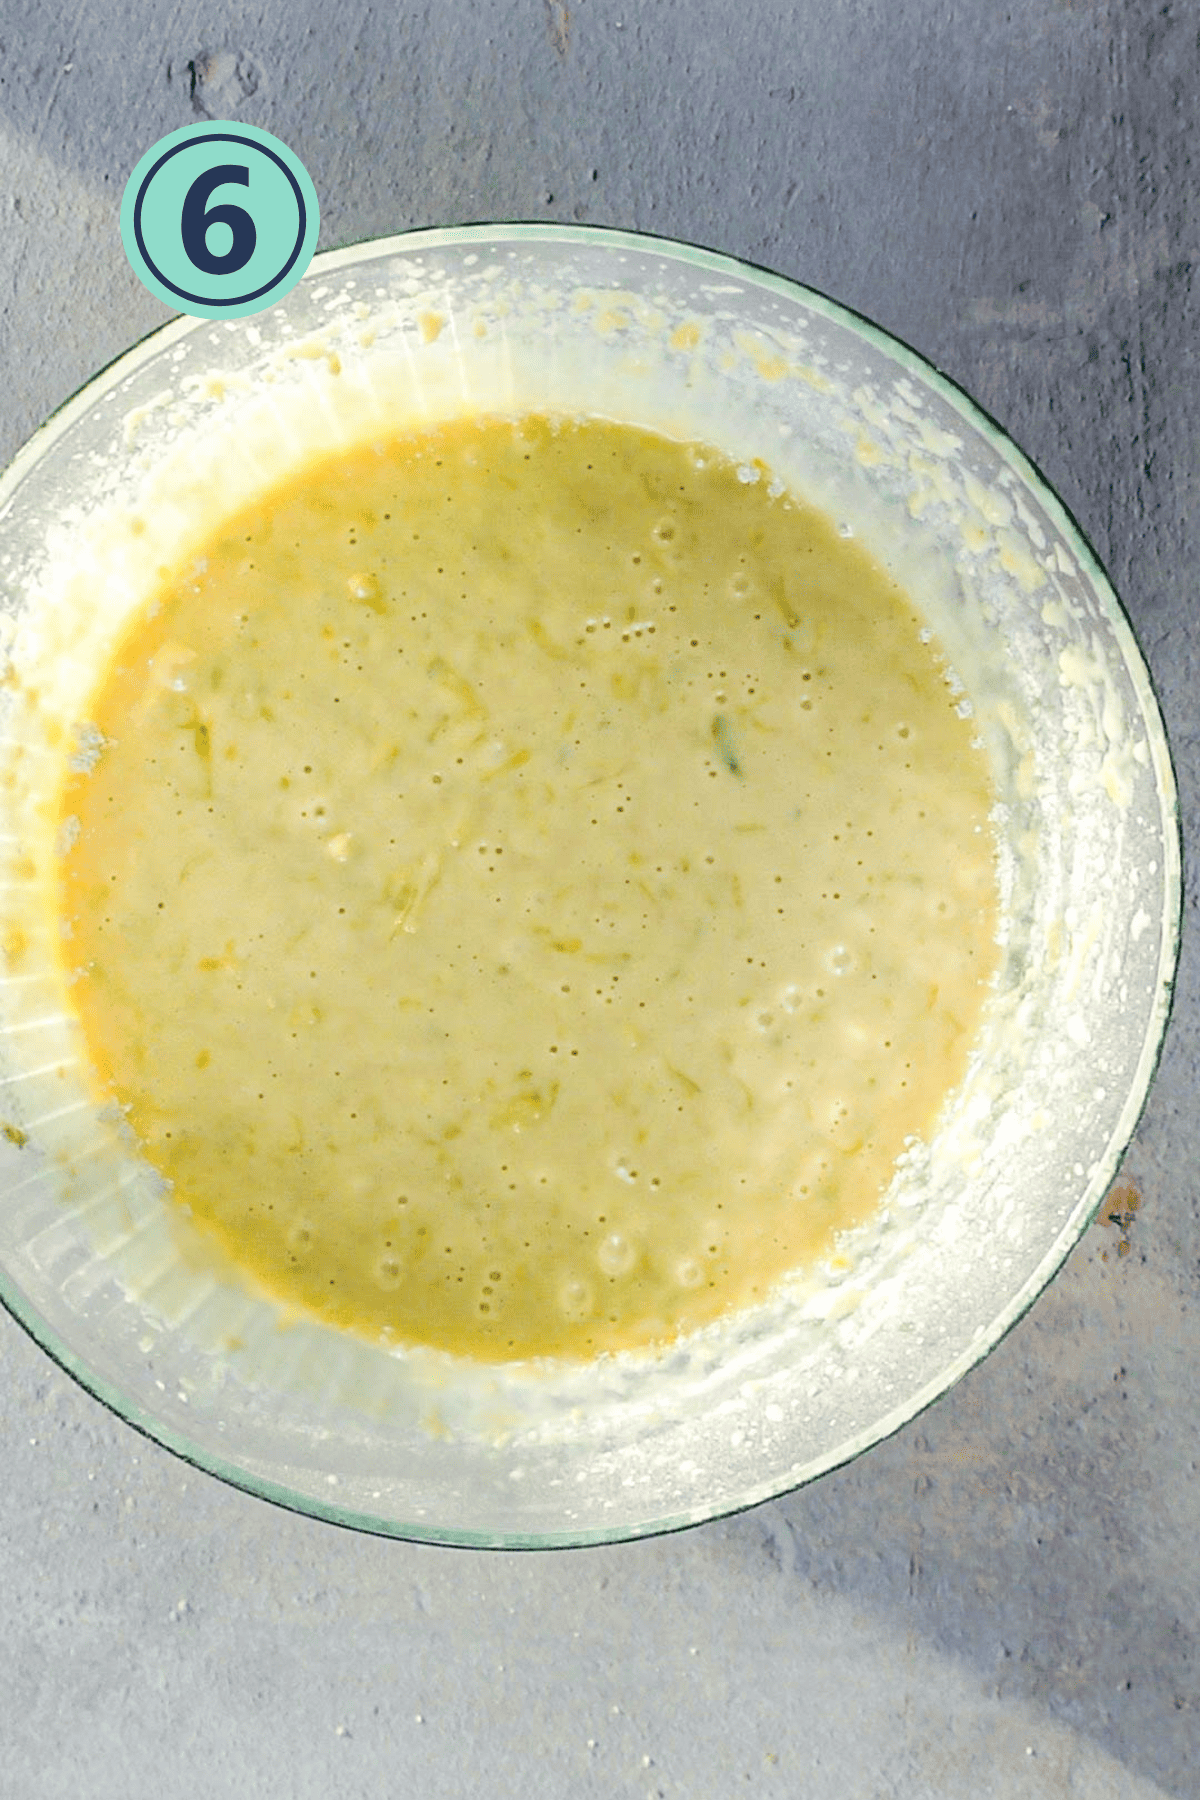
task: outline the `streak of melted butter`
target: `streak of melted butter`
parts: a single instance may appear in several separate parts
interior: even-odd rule
[[[166,583],[121,647],[95,696],[90,724],[104,753],[68,777],[60,814],[79,823],[62,862],[63,951],[98,1077],[213,1249],[280,1304],[387,1343],[423,1343],[489,1361],[643,1347],[755,1302],[876,1208],[908,1138],[927,1134],[965,1064],[997,960],[990,774],[911,600],[826,519],[710,451],[608,423],[466,421],[322,463],[215,534],[202,559]]]

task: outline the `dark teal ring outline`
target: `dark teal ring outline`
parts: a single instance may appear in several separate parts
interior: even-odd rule
[[[158,160],[144,178],[139,188],[133,211],[134,234],[142,258],[157,280],[181,299],[204,306],[239,306],[267,295],[284,279],[294,265],[302,249],[307,226],[306,208],[302,192],[293,172],[278,154],[267,146],[231,133],[217,133],[190,139],[185,143],[175,145]],[[226,141],[245,146],[268,156],[282,169],[294,192],[299,210],[299,229],[294,249],[286,263],[267,284],[252,293],[224,299],[188,293],[165,277],[147,252],[141,228],[141,211],[143,199],[150,182],[171,157],[198,144]]]

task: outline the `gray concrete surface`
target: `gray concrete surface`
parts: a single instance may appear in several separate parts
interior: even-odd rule
[[[1191,881],[1183,969],[1165,1060],[1127,1163],[1143,1200],[1135,1219],[1093,1227],[1038,1305],[988,1361],[910,1428],[842,1473],[736,1519],[637,1546],[532,1556],[462,1553],[361,1538],[268,1507],[184,1466],[107,1414],[0,1317],[0,1796],[25,1800],[291,1796],[724,1800],[738,1794],[835,1800],[1190,1797],[1200,1793],[1200,1448],[1200,1253],[1197,977]],[[322,197],[322,247],[411,226],[488,218],[587,220],[672,234],[750,257],[846,301],[908,340],[981,400],[1044,470],[1095,542],[1125,600],[1157,681],[1175,744],[1188,836],[1195,842],[1200,485],[1197,259],[1200,15],[1184,0],[500,0],[317,4],[310,0],[90,0],[57,7],[1,0],[0,22],[0,460],[93,371],[167,316],[126,266],[116,222],[126,174],[157,137],[206,113],[265,126],[301,154]]]

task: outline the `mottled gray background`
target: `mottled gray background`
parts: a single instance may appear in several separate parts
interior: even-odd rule
[[[726,1800],[736,1795],[845,1800],[1188,1796],[1200,1793],[1197,1369],[1200,1365],[1196,957],[1190,936],[1165,1060],[1127,1164],[1143,1200],[1131,1222],[1094,1226],[1036,1307],[986,1363],[911,1427],[846,1471],[734,1520],[630,1547],[536,1555],[462,1553],[362,1538],[275,1510],[186,1467],[111,1417],[0,1317],[0,1796],[32,1800],[288,1796]],[[1195,836],[1199,372],[1195,275],[1200,115],[1200,8],[1174,0],[431,0],[248,0],[248,4],[0,1],[0,461],[90,375],[168,315],[130,273],[118,237],[119,198],[131,167],[157,137],[207,114],[267,127],[303,157],[322,201],[321,248],[406,227],[492,218],[586,220],[678,236],[749,257],[844,300],[906,339],[982,401],[1041,467],[1095,542],[1125,600],[1156,678],[1174,740],[1189,836]]]

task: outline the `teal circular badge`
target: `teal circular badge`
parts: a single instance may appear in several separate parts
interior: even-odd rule
[[[156,143],[139,161],[125,186],[120,215],[121,236],[128,260],[144,286],[170,306],[189,315],[213,319],[243,317],[263,311],[279,300],[299,281],[314,254],[319,228],[317,192],[302,162],[284,143],[265,131],[233,121],[208,121],[173,132]]]

